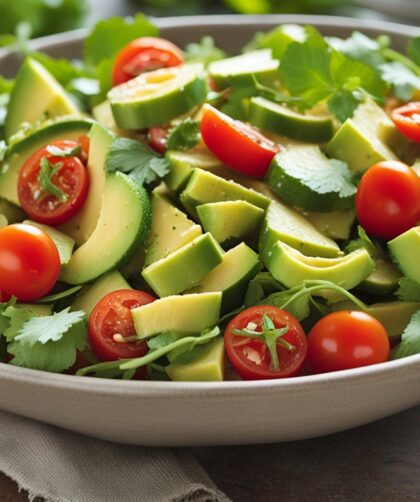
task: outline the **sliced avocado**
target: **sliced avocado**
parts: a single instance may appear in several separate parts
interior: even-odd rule
[[[362,248],[358,249],[347,255],[335,258],[308,257],[288,245],[278,241],[272,250],[272,254],[265,259],[264,263],[274,278],[287,287],[290,288],[300,285],[306,280],[326,280],[337,284],[348,290],[353,288],[372,273],[375,265],[373,261],[366,249]]]
[[[370,99],[358,106],[352,119],[347,119],[327,145],[326,150],[331,157],[339,159],[347,163],[350,170],[354,172],[363,172],[376,163],[385,160],[395,160],[396,156],[386,143],[387,138],[395,129],[393,124],[383,110]]]
[[[324,235],[334,240],[348,240],[350,237],[352,228],[356,219],[355,209],[351,208],[350,209],[325,213],[309,211],[304,211],[303,214],[312,225],[320,232]]]
[[[151,229],[146,246],[145,265],[146,267],[163,258],[187,244],[202,234],[201,227],[192,221],[181,211],[172,204],[167,197],[155,191],[151,196],[152,212],[152,222]]]
[[[84,287],[76,297],[71,306],[71,311],[76,311],[83,310],[88,318],[96,304],[105,296],[110,293],[122,289],[131,289],[130,285],[118,271],[112,271],[102,276],[93,283]]]
[[[166,372],[172,381],[224,381],[225,356],[224,341],[223,337],[219,337],[204,345],[199,348],[199,353],[195,359],[187,363],[183,364],[174,362],[170,364],[166,367]]]
[[[105,185],[106,174],[104,170],[104,165],[109,146],[113,137],[111,133],[98,124],[94,124],[90,132],[89,137],[90,141],[87,168],[89,176],[89,192],[82,208],[73,218],[60,227],[61,229],[75,239],[77,245],[80,246],[87,241],[95,229],[101,209],[102,201],[102,196]]]
[[[68,96],[63,88],[55,79],[40,63],[29,57],[27,57],[20,68],[15,80],[14,88],[11,94],[4,128],[6,139],[8,139],[17,132],[20,126],[24,123],[28,123],[33,124],[37,121],[45,117],[54,117],[72,114],[80,114],[79,110],[75,104]]]
[[[5,217],[9,224],[20,222],[25,218],[25,213],[21,209],[21,208],[5,200],[0,198],[0,213]]]
[[[375,270],[363,281],[358,285],[358,289],[375,294],[386,294],[395,290],[401,277],[401,273],[397,270],[389,260],[383,257],[378,257],[374,256],[375,266]]]
[[[386,330],[388,335],[391,339],[400,337],[407,326],[413,314],[415,314],[420,308],[420,302],[410,302],[392,301],[394,302],[378,303],[370,305],[366,312],[374,317],[382,323]],[[351,310],[360,310],[360,308],[351,301],[343,301],[332,305],[332,311]]]
[[[420,283],[420,226],[417,226],[410,229],[387,243],[391,257],[394,262],[404,275],[416,282]]]
[[[71,258],[75,244],[75,240],[55,228],[29,220],[25,220],[24,223],[34,226],[42,230],[48,234],[51,238],[56,246],[60,257],[60,262],[62,266],[68,264]]]
[[[107,176],[102,198],[102,204],[100,214],[95,229],[87,241],[75,251],[68,265],[62,269],[61,277],[63,281],[72,284],[82,284],[93,280],[101,275],[126,263],[136,251],[144,242],[150,230],[151,216],[150,202],[147,192],[130,177],[120,172],[116,172]]]
[[[179,331],[189,333],[200,333],[205,329],[215,326],[219,321],[222,296],[221,292],[212,292],[210,293],[179,295],[166,297],[146,305],[136,308],[131,311],[137,334],[141,339],[167,331]]]
[[[0,196],[10,202],[18,206],[20,205],[17,190],[17,185],[19,173],[21,168],[28,158],[38,149],[54,141],[66,139],[76,141],[82,136],[87,134],[92,127],[93,121],[80,117],[69,116],[59,118],[55,120],[48,120],[31,129],[27,133],[17,136],[7,149],[0,170]]]
[[[21,308],[26,310],[32,313],[33,315],[41,317],[51,315],[53,312],[53,305],[47,304],[29,304],[22,303],[14,305],[17,308]]]
[[[161,297],[173,295],[180,293],[194,286],[223,260],[223,251],[209,232],[198,237],[160,260],[153,263],[144,269],[142,273],[143,277],[154,291]]]
[[[181,201],[186,209],[194,216],[197,216],[196,210],[196,206],[212,202],[243,200],[260,208],[265,210],[269,204],[269,199],[263,195],[251,189],[248,189],[237,183],[226,180],[210,172],[199,169],[194,169],[186,187],[180,196]]]
[[[228,241],[233,242],[242,240],[246,240],[254,235],[259,231],[265,214],[264,210],[245,201],[228,201],[209,203],[201,205],[196,208],[199,218],[203,227],[206,232],[210,232],[217,241],[222,244]]]

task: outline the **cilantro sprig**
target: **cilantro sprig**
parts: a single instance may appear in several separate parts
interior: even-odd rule
[[[418,310],[411,318],[409,323],[404,331],[402,335],[401,343],[398,348],[394,355],[393,359],[397,359],[420,353],[420,310]]]

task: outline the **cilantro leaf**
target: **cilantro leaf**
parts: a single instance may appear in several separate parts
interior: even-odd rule
[[[174,128],[170,129],[166,145],[168,149],[187,150],[191,149],[198,144],[201,138],[199,122],[194,121],[189,117]]]
[[[63,165],[61,162],[56,164],[52,165],[47,158],[48,157],[43,157],[40,162],[40,171],[38,177],[38,181],[43,192],[54,196],[58,199],[63,202],[67,201],[68,197],[66,193],[65,193],[54,183],[52,179],[54,176]],[[39,197],[41,197],[43,193],[39,193]]]
[[[404,331],[402,335],[402,339],[401,343],[393,357],[393,359],[397,359],[420,353],[420,309],[412,317],[409,323]]]
[[[389,46],[390,41],[388,37],[380,37],[377,39],[371,39],[364,34],[357,31],[354,31],[350,37],[346,39],[331,37],[327,37],[326,39],[329,45],[335,50],[344,54],[350,58],[363,62],[373,67],[376,67],[386,61],[382,53],[382,49]]]
[[[47,145],[46,147],[46,151],[52,155],[58,157],[64,158],[73,157],[77,156],[80,152],[81,148],[80,145],[78,145],[74,147],[70,146],[66,147],[61,147],[54,145]]]
[[[185,60],[189,63],[201,63],[206,65],[214,61],[222,59],[228,55],[222,50],[215,46],[214,39],[210,36],[205,36],[197,43],[188,43],[184,50],[185,54]]]
[[[417,36],[410,41],[408,47],[408,54],[409,56],[416,65],[420,66],[420,36]]]
[[[26,322],[34,317],[34,314],[23,308],[17,307],[10,305],[3,312],[2,316],[7,319],[7,325],[6,329],[2,333],[5,337],[8,342],[13,341],[20,332]]]
[[[267,48],[271,49],[273,58],[277,59],[281,59],[288,45],[295,40],[304,41],[305,35],[303,27],[296,25],[281,25],[268,32],[257,32],[253,39],[245,46],[244,51],[247,52]]]
[[[157,36],[159,32],[158,28],[147,19],[144,15],[139,13],[132,17],[125,18],[113,17],[98,22],[85,40],[84,47],[85,62],[95,65],[101,62],[102,59],[110,58],[114,58],[119,50],[124,47],[127,43],[137,38],[147,36]]]
[[[397,61],[383,64],[379,66],[383,80],[391,84],[392,84],[396,97],[404,101],[409,101],[416,90],[420,89],[420,76],[417,75],[405,65]]]
[[[120,171],[129,174],[141,185],[153,183],[160,179],[169,172],[169,164],[167,159],[160,157],[146,145],[138,141],[129,138],[115,137],[112,141],[106,158],[104,167],[105,171],[110,172]]]
[[[407,302],[420,302],[420,284],[406,277],[404,277],[399,280],[399,286],[395,293],[395,294],[399,300]]]

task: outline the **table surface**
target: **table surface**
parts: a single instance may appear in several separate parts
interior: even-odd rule
[[[420,501],[420,406],[413,409],[369,425],[327,437],[303,441],[269,445],[193,448],[193,452],[216,484],[235,502],[297,502],[309,500],[313,502],[339,502],[343,501],[372,502],[386,502],[393,501],[416,502]],[[27,502],[27,494],[19,491],[15,483],[0,473],[0,502]]]

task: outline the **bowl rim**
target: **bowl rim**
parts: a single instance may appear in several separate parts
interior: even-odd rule
[[[411,378],[414,372],[420,373],[420,353],[408,357],[368,366],[335,372],[282,379],[247,381],[199,382],[179,382],[120,380],[105,378],[85,377],[47,372],[17,367],[6,363],[0,363],[0,379],[24,383],[36,384],[42,387],[81,391],[85,393],[114,395],[123,393],[135,396],[151,397],[155,396],[170,398],[193,397],[204,393],[207,397],[234,396],[251,391],[270,395],[276,390],[288,393],[306,390],[315,386],[334,386],[347,381],[373,381],[394,376]],[[313,24],[320,28],[331,27],[377,31],[385,31],[389,34],[406,38],[420,35],[420,28],[403,24],[384,21],[367,20],[348,17],[292,14],[288,15],[279,14],[271,15],[233,15],[186,16],[159,18],[151,18],[158,27],[165,29],[187,26],[203,27],[239,25],[243,26],[264,25],[262,29],[284,23]],[[69,43],[83,41],[89,29],[81,29],[39,38],[30,42],[33,49],[43,50]],[[0,60],[14,51],[0,49]]]

